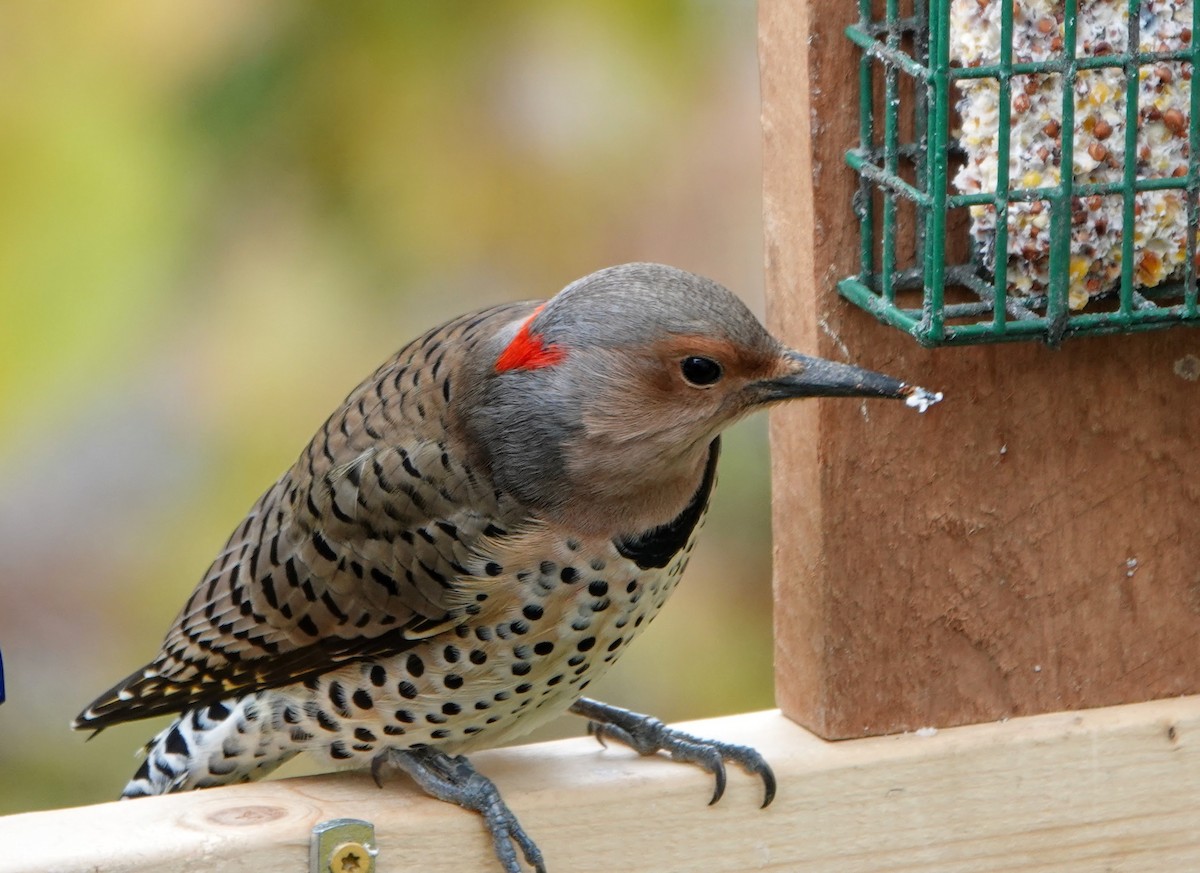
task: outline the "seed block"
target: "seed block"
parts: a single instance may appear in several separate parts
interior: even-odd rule
[[[1064,100],[1065,76],[1038,66],[1059,59],[1069,50],[1062,2],[1027,0],[1012,5],[1011,63],[1033,65],[1036,71],[1012,76],[1009,90],[1007,239],[1004,243],[1009,293],[1026,296],[1044,291],[1049,285],[1051,223],[1050,190],[1062,182],[1064,126],[1070,125],[1070,174],[1079,196],[1072,198],[1070,222],[1069,305],[1074,311],[1118,286],[1122,274],[1124,225],[1132,211],[1134,286],[1147,289],[1183,276],[1187,256],[1188,212],[1184,189],[1130,191],[1132,210],[1127,207],[1122,189],[1132,180],[1183,178],[1188,173],[1191,64],[1170,57],[1191,47],[1192,11],[1188,0],[1144,0],[1131,31],[1128,0],[1080,0],[1073,55],[1096,65],[1077,70],[1070,96]],[[999,158],[1002,138],[1001,85],[997,78],[957,79],[959,128],[955,132],[966,160],[952,181],[961,194],[996,193],[1001,187]],[[950,62],[965,69],[1002,63],[1001,0],[952,0],[950,12]],[[986,203],[972,205],[970,234],[983,265],[994,273],[997,259],[997,206]],[[1131,33],[1136,40],[1136,152],[1126,154],[1129,86],[1120,56],[1130,53]]]

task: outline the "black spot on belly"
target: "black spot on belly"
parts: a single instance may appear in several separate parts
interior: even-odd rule
[[[330,700],[338,714],[344,716],[350,716],[345,689],[339,682],[334,681],[329,685],[328,693]]]
[[[719,437],[710,444],[708,457],[701,483],[686,507],[670,522],[637,535],[617,538],[614,543],[619,553],[643,569],[666,567],[674,556],[685,546],[706,508],[714,483],[720,444]]]

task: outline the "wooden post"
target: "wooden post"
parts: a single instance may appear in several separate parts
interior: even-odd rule
[[[842,156],[857,138],[857,51],[842,32],[856,14],[855,3],[765,0],[760,4],[760,51],[763,103],[768,315],[774,331],[800,350],[858,363],[946,393],[946,401],[922,417],[896,403],[825,400],[794,404],[772,415],[778,699],[785,713],[826,738],[840,738],[1157,698],[1200,690],[1200,384],[1195,378],[1200,333],[1191,330],[1069,341],[1058,351],[1027,344],[929,351],[836,296],[835,281],[856,271],[857,227],[850,207],[856,180]]]

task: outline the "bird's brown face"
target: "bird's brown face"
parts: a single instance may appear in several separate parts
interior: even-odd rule
[[[584,419],[589,435],[622,444],[647,441],[660,445],[659,461],[694,453],[736,420],[768,404],[805,397],[846,396],[904,398],[913,390],[900,381],[879,373],[802,354],[786,349],[763,331],[760,341],[750,346],[717,337],[698,335],[671,335],[643,350],[620,349],[610,367],[622,371],[620,381],[602,386],[602,402],[585,411]]]
[[[574,481],[588,483],[584,493],[612,495],[613,501],[632,506],[638,500],[650,512],[669,516],[682,495],[690,494],[707,456],[709,444],[730,424],[762,407],[793,398],[821,396],[903,397],[908,389],[898,380],[862,369],[799,354],[782,346],[764,331],[752,345],[722,337],[687,334],[671,334],[643,348],[625,348],[586,352],[597,360],[586,369],[609,376],[595,381],[581,410],[583,429],[565,444],[566,471]]]
[[[595,400],[583,413],[587,437],[622,445],[640,443],[652,449],[658,463],[666,463],[704,448],[723,428],[753,409],[757,402],[752,385],[787,375],[781,348],[765,342],[749,348],[719,337],[683,334],[670,335],[642,349],[605,350],[609,370],[620,372],[620,379],[604,381]]]

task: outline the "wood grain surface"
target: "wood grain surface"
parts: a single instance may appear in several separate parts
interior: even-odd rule
[[[760,55],[763,105],[768,314],[773,331],[802,351],[868,366],[945,393],[946,400],[922,417],[896,403],[822,400],[790,405],[772,414],[778,703],[788,715],[826,738],[841,738],[1158,698],[1200,691],[1200,380],[1200,332],[1185,327],[1160,333],[1068,341],[1059,351],[1030,343],[929,351],[847,303],[834,292],[837,279],[855,272],[859,238],[850,202],[857,183],[842,154],[857,141],[857,51],[842,32],[855,14],[854,4],[766,0],[760,4]]]
[[[1085,871],[1179,871],[1200,869],[1197,802],[1200,797],[1200,698],[1192,697],[1076,713],[1060,713],[985,725],[832,743],[821,740],[773,711],[686,724],[695,733],[756,745],[770,759],[781,782],[774,805],[760,811],[760,784],[732,771],[726,798],[708,808],[711,780],[697,769],[661,758],[640,760],[629,750],[602,750],[588,737],[484,753],[475,757],[543,850],[551,873],[776,871],[780,873],[1081,873]],[[230,870],[281,873],[307,870],[309,832],[315,823],[342,816],[370,820],[376,827],[379,872],[492,873],[499,869],[479,820],[456,807],[429,799],[398,775],[379,789],[362,773],[290,779],[0,818],[0,873],[134,873]]]

